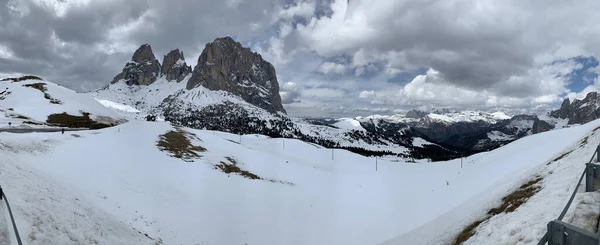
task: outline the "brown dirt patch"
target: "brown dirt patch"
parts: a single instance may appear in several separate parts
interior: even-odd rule
[[[482,223],[488,220],[495,215],[502,213],[508,213],[513,212],[519,207],[523,204],[527,202],[528,199],[541,190],[541,188],[538,184],[543,178],[539,176],[534,179],[527,182],[519,187],[519,188],[503,198],[501,203],[498,207],[490,209],[487,213],[486,217],[480,220],[478,220],[466,227],[461,231],[452,244],[455,245],[461,245],[476,233],[476,228]]]
[[[227,174],[237,174],[245,178],[256,180],[263,180],[268,181],[274,183],[284,184],[286,185],[295,186],[295,184],[291,182],[272,179],[266,179],[259,176],[246,170],[239,168],[240,163],[232,157],[225,157],[226,161],[221,161],[219,165],[215,165],[215,169],[218,169]]]
[[[36,122],[32,121],[24,121],[21,123],[25,124],[38,125],[43,125],[43,123]]]
[[[7,95],[11,94],[11,91],[8,91],[8,88],[4,89],[6,90],[0,91],[0,100],[4,100],[5,99]]]
[[[15,115],[11,117],[14,118],[19,119],[30,120],[30,118],[22,115]]]
[[[201,152],[205,152],[206,148],[199,146],[193,145],[190,138],[198,139],[194,134],[187,132],[180,128],[176,128],[176,131],[171,130],[164,134],[160,135],[157,144],[158,148],[162,151],[165,151],[171,153],[170,156],[181,159],[187,162],[193,162],[194,159],[198,159],[202,156],[197,153]]]
[[[46,83],[34,83],[30,84],[21,85],[24,87],[30,87],[38,90],[42,92],[46,92],[47,90],[46,86],[45,88]]]
[[[1,80],[0,81],[5,81],[20,82],[26,80],[42,80],[42,79],[36,76],[30,75],[26,75],[28,76],[24,76],[16,78],[5,78]]]
[[[226,158],[229,162],[229,163],[222,161],[218,165],[214,166],[219,169],[223,172],[227,174],[235,173],[249,179],[256,179],[261,180],[262,178],[257,175],[250,172],[246,170],[244,170],[238,167],[238,162],[234,160],[234,159],[230,157],[226,157]]]
[[[553,160],[553,162],[560,160],[565,157],[569,155],[569,154],[573,152],[573,150],[566,152],[560,155]]]
[[[99,129],[109,127],[111,126],[109,125],[97,122],[93,120],[89,117],[90,113],[85,112],[81,112],[82,116],[78,116],[70,115],[66,113],[54,114],[49,115],[46,123],[51,126],[65,127],[70,128],[78,128]]]
[[[50,101],[50,103],[55,104],[61,104],[63,103],[59,100],[54,98],[49,94],[47,92],[47,88],[45,87],[46,83],[35,83],[31,84],[26,84],[22,86],[26,87],[30,87],[39,90],[44,93],[44,98]]]

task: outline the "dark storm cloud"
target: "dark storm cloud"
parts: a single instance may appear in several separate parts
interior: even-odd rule
[[[251,39],[272,21],[272,13],[277,5],[275,1],[239,1],[237,5],[230,1],[163,1],[159,0],[91,1],[87,4],[70,4],[66,10],[56,11],[51,2],[41,6],[31,0],[13,1],[1,0],[0,5],[0,45],[11,52],[12,58],[0,57],[0,73],[27,73],[36,74],[78,90],[100,87],[109,82],[121,69],[138,46],[145,43],[151,44],[158,59],[162,61],[162,56],[172,49],[178,48],[184,51],[189,63],[194,63],[205,44],[220,36],[233,35],[243,40]]]

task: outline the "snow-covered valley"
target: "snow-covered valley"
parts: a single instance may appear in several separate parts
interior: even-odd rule
[[[161,241],[165,244],[380,244],[387,241],[393,244],[447,244],[462,228],[492,207],[506,194],[533,176],[555,172],[544,179],[542,192],[530,200],[545,204],[532,208],[527,203],[522,208],[546,213],[524,224],[515,221],[511,228],[521,231],[506,233],[490,222],[481,228],[489,232],[472,237],[487,244],[503,244],[516,238],[525,244],[535,244],[543,234],[546,223],[560,211],[573,182],[583,167],[582,159],[589,158],[600,138],[599,134],[592,134],[581,149],[581,141],[600,125],[600,120],[585,125],[557,130],[526,137],[493,151],[478,154],[462,160],[431,163],[408,163],[396,158],[368,158],[342,150],[332,150],[290,139],[273,139],[258,135],[236,135],[220,132],[181,128],[197,137],[190,137],[192,144],[205,148],[206,152],[197,152],[201,157],[190,162],[171,156],[157,147],[160,136],[175,129],[167,123],[133,121],[115,127],[72,134],[48,133],[14,134],[0,133],[1,184],[13,204],[19,228],[28,244],[89,244],[147,244]],[[262,178],[250,179],[234,173],[226,174],[216,166],[232,159],[238,167]],[[559,155],[572,149],[576,150],[557,164],[546,165]],[[514,213],[504,215],[518,220],[518,210]]]

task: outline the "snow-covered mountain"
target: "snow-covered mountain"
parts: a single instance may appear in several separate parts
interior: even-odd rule
[[[360,130],[380,128],[379,132],[401,129],[405,132],[414,132],[413,135],[422,135],[431,142],[464,152],[474,152],[490,150],[525,136],[564,127],[567,125],[567,120],[544,115],[520,115],[510,116],[500,111],[491,113],[476,111],[453,111],[447,109],[427,111],[412,110],[402,114],[388,115],[374,115],[365,117],[330,119],[323,118],[310,120],[313,124],[328,125],[334,127]]]
[[[7,127],[9,122],[15,127],[57,126],[61,127],[82,128],[101,128],[121,123],[125,121],[118,114],[99,103],[88,95],[80,94],[67,88],[58,85],[34,76],[22,76],[24,77],[6,78],[0,80],[0,113],[0,127]]]
[[[600,96],[598,92],[589,92],[584,99],[580,100],[575,99],[572,103],[569,98],[565,99],[562,104],[560,108],[556,110],[549,113],[550,117],[563,119],[567,120],[569,125],[576,124],[583,124],[599,118],[600,118]]]
[[[330,149],[293,139],[276,139],[258,135],[242,135],[178,127],[162,122],[133,121],[114,127],[71,134],[18,134],[0,133],[0,177],[4,191],[9,198],[21,234],[26,244],[258,244],[382,244],[451,244],[462,229],[482,218],[488,221],[475,226],[475,233],[466,244],[523,244],[535,244],[545,231],[547,222],[557,218],[574,187],[567,183],[575,183],[600,140],[600,121],[525,137],[495,150],[449,161],[434,163],[411,163],[396,157],[375,158],[362,156],[342,149]],[[535,184],[537,193],[513,212],[487,216],[488,211],[501,205],[504,198],[525,183],[538,178],[544,179]],[[589,210],[599,210],[593,196],[578,192],[577,199],[564,220],[577,224],[597,222],[597,215],[590,215]],[[4,219],[0,219],[0,234],[14,238]]]
[[[193,128],[214,130],[239,134],[260,134],[272,137],[294,138],[328,147],[344,148],[367,155],[395,154],[410,158],[448,159],[463,154],[454,149],[431,141],[427,136],[411,131],[388,130],[384,132],[373,129],[369,130],[313,124],[309,120],[293,119],[287,116],[281,104],[277,79],[272,65],[231,38],[217,38],[214,42],[208,44],[200,56],[197,65],[191,73],[184,69],[175,73],[181,76],[165,74],[169,69],[164,67],[179,64],[186,67],[183,55],[180,51],[172,51],[165,58],[162,65],[156,59],[150,46],[145,44],[135,51],[131,61],[127,63],[120,74],[109,84],[101,89],[87,93],[102,103],[117,109],[120,115],[134,119],[141,119],[148,114],[154,114],[176,124]]]

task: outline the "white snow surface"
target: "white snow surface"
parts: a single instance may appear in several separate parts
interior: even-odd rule
[[[467,163],[463,169],[454,167],[454,179],[450,180],[443,194],[451,194],[446,200],[440,199],[429,208],[433,212],[432,219],[413,230],[388,241],[384,244],[449,244],[461,230],[473,222],[484,218],[487,211],[499,205],[502,198],[537,176],[543,177],[540,191],[514,212],[496,215],[478,227],[474,236],[464,244],[536,244],[546,231],[546,226],[549,221],[556,219],[564,207],[577,182],[600,140],[600,133],[593,131],[600,126],[600,119],[584,125],[551,131],[525,137],[490,152],[478,154],[465,159]],[[576,200],[563,221],[569,222],[588,229],[596,229],[600,196],[596,193],[578,193]],[[572,152],[558,161],[552,161],[565,152]],[[589,136],[586,142],[583,138]],[[581,187],[578,192],[584,192]]]
[[[498,112],[491,113],[490,115],[495,118],[501,120],[509,119],[512,117],[510,116],[505,113],[501,111],[496,111]]]
[[[76,132],[80,137],[57,133],[9,134],[0,132],[0,180],[14,206],[19,225],[28,244],[48,244],[94,243],[88,239],[96,239],[101,244],[145,244],[153,242],[139,235],[136,230],[169,244],[379,244],[445,244],[467,224],[479,218],[498,203],[502,197],[534,176],[544,176],[542,191],[521,208],[533,214],[513,213],[494,217],[480,231],[469,244],[502,244],[517,239],[525,244],[534,244],[543,234],[546,223],[555,218],[565,202],[574,182],[583,169],[583,159],[589,158],[600,137],[597,133],[589,137],[588,144],[580,148],[580,140],[600,125],[599,119],[588,124],[528,136],[495,150],[467,157],[461,170],[461,159],[443,162],[410,164],[396,158],[382,159],[368,158],[342,150],[333,150],[291,139],[276,139],[255,135],[242,136],[210,131],[184,129],[197,135],[191,142],[206,148],[200,160],[185,162],[157,149],[158,136],[174,128],[167,123],[133,121],[111,128],[94,131]],[[240,167],[266,179],[294,183],[292,185],[262,180],[250,180],[234,174],[228,175],[213,167],[227,157],[237,159]],[[575,152],[558,162],[545,165],[558,155],[573,148]],[[568,219],[584,216],[586,209],[575,207]]]
[[[159,106],[165,99],[176,98],[176,102],[183,104],[181,114],[185,113],[186,108],[198,109],[209,105],[230,102],[242,107],[251,115],[264,120],[276,119],[274,115],[264,110],[246,102],[241,98],[224,91],[212,91],[200,86],[190,90],[185,89],[186,84],[189,77],[178,83],[176,82],[170,82],[163,78],[160,78],[152,84],[145,86],[129,86],[121,81],[110,85],[105,89],[95,91],[87,93],[98,100],[105,101],[105,103],[120,104],[126,105],[142,112],[138,113],[128,113],[121,110],[115,110],[125,118],[143,120],[146,114],[162,114]],[[336,129],[331,127],[311,124],[301,119],[295,119],[289,118],[294,121],[296,125],[302,133],[313,136],[338,142],[343,146],[359,147],[376,151],[390,151],[396,153],[407,153],[409,149],[386,141],[387,145],[374,145],[361,141],[352,140],[344,134],[350,130],[366,131],[359,124],[358,119],[348,118],[345,119],[337,125],[341,129]]]
[[[338,122],[334,123],[333,126],[343,129],[353,130],[366,131],[362,126],[361,126],[359,121],[353,118],[342,118],[338,119]]]
[[[413,139],[413,146],[418,147],[422,147],[426,145],[431,145],[432,143],[428,141],[425,140],[425,139],[418,137],[417,137]]]
[[[89,96],[84,94],[79,94],[74,91],[56,84],[43,80],[27,80],[19,82],[5,81],[0,82],[0,92],[4,91],[11,92],[4,94],[3,99],[0,99],[0,127],[6,127],[8,122],[12,122],[13,126],[19,126],[23,121],[28,120],[39,122],[46,122],[50,114],[62,113],[65,112],[71,115],[82,116],[81,111],[91,113],[90,117],[94,120],[105,123],[116,123],[121,121],[119,115],[113,111],[105,107]],[[49,99],[45,98],[44,92],[32,87],[25,87],[26,84],[43,83],[47,90],[46,93],[55,99],[60,100],[61,104],[52,104]],[[30,118],[31,119],[23,119],[15,118],[18,116]]]
[[[125,112],[139,113],[140,111],[133,107],[132,106],[119,103],[107,100],[97,99],[96,100],[104,106],[109,108]]]
[[[491,113],[479,111],[474,111],[467,110],[463,111],[432,112],[428,113],[426,119],[429,120],[442,122],[446,123],[467,122],[484,121],[490,123],[495,123],[501,120],[510,119],[511,117],[503,112],[497,112]],[[410,118],[406,117],[406,114],[396,114],[394,115],[373,115],[365,117],[357,117],[358,120],[365,119],[379,119],[386,120],[392,122],[405,122],[403,123],[419,121],[421,119],[414,118]]]

